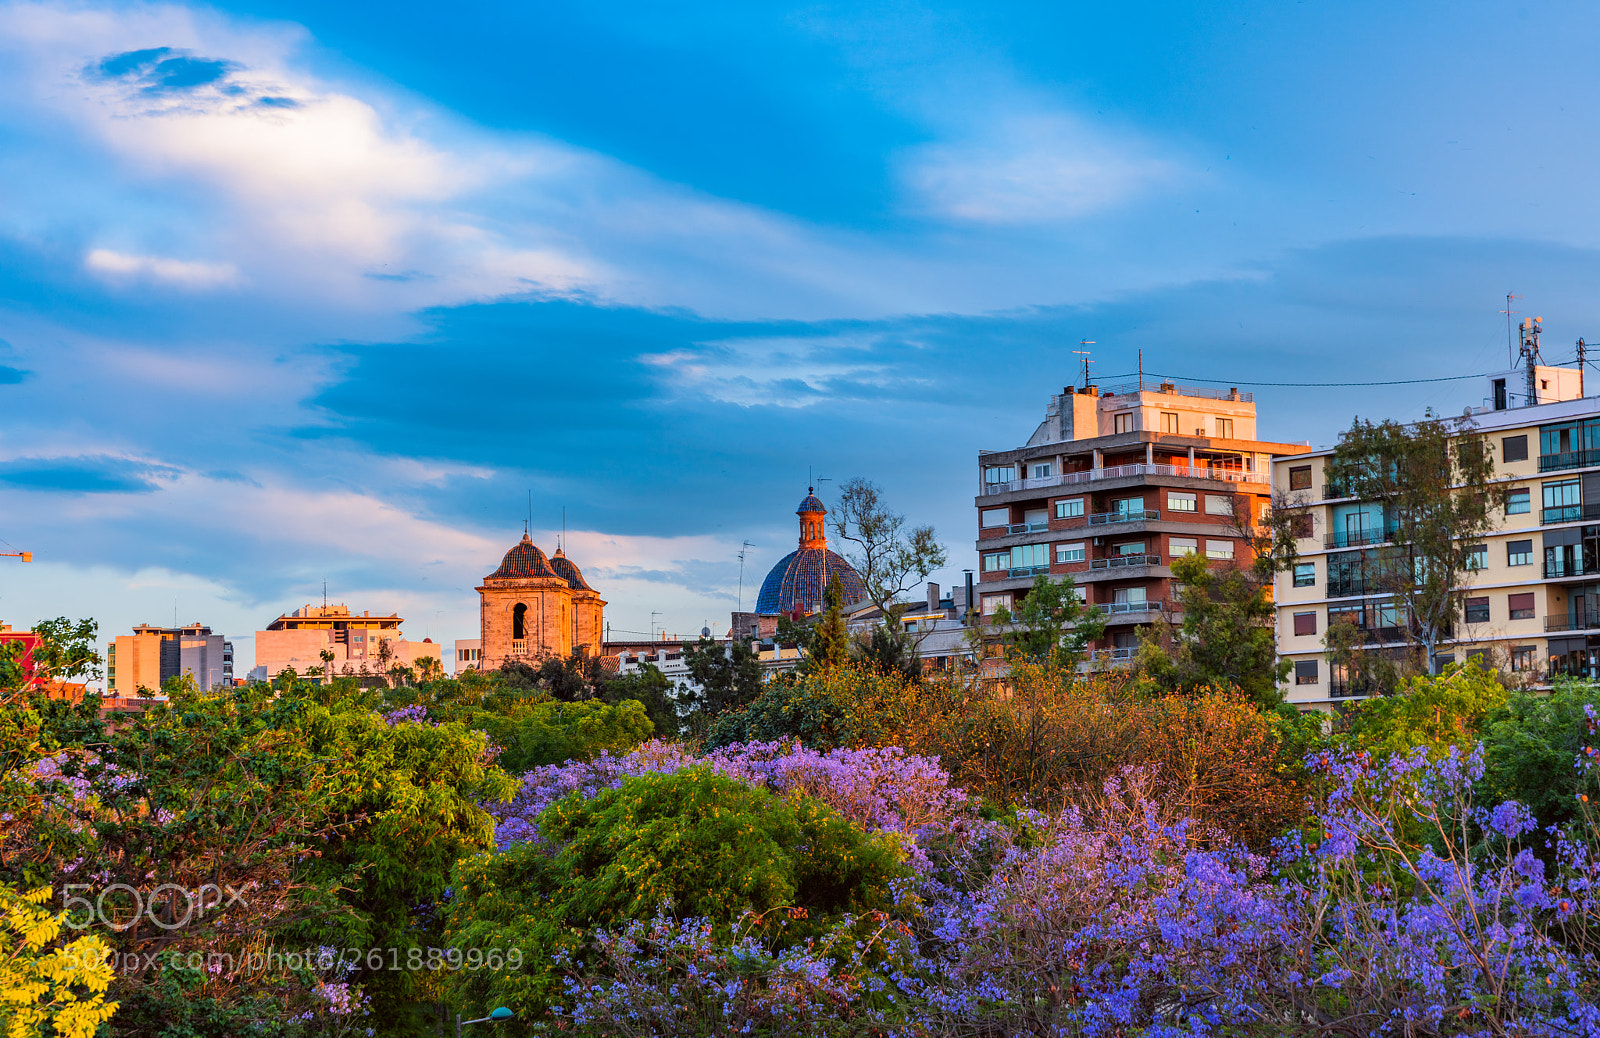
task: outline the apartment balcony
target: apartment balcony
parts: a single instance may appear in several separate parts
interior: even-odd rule
[[[1558,556],[1556,559],[1547,558],[1543,566],[1543,575],[1545,579],[1558,579],[1600,575],[1600,563],[1594,560],[1574,561],[1570,562]]]
[[[1542,524],[1548,524],[1580,520],[1585,518],[1583,506],[1579,505],[1567,505],[1542,509],[1541,518]]]
[[[1092,650],[1089,657],[1092,661],[1103,662],[1125,662],[1133,659],[1138,650],[1131,647],[1113,648]]]
[[[1006,533],[1008,535],[1047,531],[1049,527],[1049,521],[1041,521],[1028,523],[1012,524],[1005,527]]]
[[[1385,543],[1392,539],[1398,528],[1398,524],[1391,523],[1380,529],[1365,529],[1353,531],[1346,530],[1325,536],[1324,545],[1329,549],[1367,546]]]
[[[1097,604],[1094,606],[1112,617],[1128,618],[1141,614],[1154,613],[1158,614],[1163,611],[1164,603],[1160,600],[1147,600],[1135,602],[1117,602]]]
[[[1542,473],[1600,465],[1600,450],[1593,449],[1539,455],[1539,471]]]
[[[1585,613],[1574,615],[1552,615],[1545,618],[1544,630],[1548,633],[1553,633],[1586,630],[1600,628],[1600,615],[1592,615]]]
[[[1161,515],[1158,509],[1130,509],[1089,515],[1088,522],[1090,526],[1104,525],[1131,522],[1160,520]]]
[[[1270,481],[1268,474],[1231,469],[1197,466],[1140,463],[1058,474],[1044,477],[1018,479],[1009,482],[981,484],[981,495],[995,495],[1017,491],[1045,489],[1090,483],[1098,481],[1150,476],[1182,477],[1240,483],[1267,485]]]
[[[1093,559],[1090,563],[1090,571],[1131,567],[1156,566],[1161,565],[1161,557],[1157,555],[1125,555]]]
[[[513,640],[511,643],[511,654],[515,656],[527,655],[527,640]]]
[[[1042,565],[1038,566],[1008,569],[1007,574],[1007,578],[1030,578],[1042,574],[1048,574],[1050,571],[1050,565]]]

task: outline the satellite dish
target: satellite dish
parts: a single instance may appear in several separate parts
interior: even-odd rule
[[[701,631],[701,636],[708,638],[711,636],[711,631],[709,627],[703,627]]]

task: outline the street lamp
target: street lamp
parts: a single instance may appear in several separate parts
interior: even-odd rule
[[[487,1017],[463,1021],[458,1013],[456,1017],[456,1038],[461,1038],[463,1026],[486,1022],[502,1022],[514,1018],[514,1012],[502,1006],[494,1010]]]

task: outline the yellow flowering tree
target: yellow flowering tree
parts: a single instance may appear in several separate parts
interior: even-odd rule
[[[67,1038],[92,1038],[100,1024],[112,1018],[119,1004],[104,1000],[114,972],[109,960],[111,948],[100,936],[90,935],[51,949],[61,936],[65,913],[53,915],[45,907],[52,891],[47,886],[25,893],[0,885],[0,1013],[0,1022],[5,1038],[33,1038],[51,1035]]]

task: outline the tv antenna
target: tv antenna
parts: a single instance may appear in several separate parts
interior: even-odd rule
[[[1521,313],[1512,309],[1512,301],[1523,297],[1508,292],[1506,296],[1506,309],[1498,311],[1506,315],[1507,323],[1508,361],[1515,366],[1515,352],[1516,346],[1512,331],[1512,316]]]
[[[660,615],[660,611],[651,611],[650,634],[650,641],[656,641],[656,618]]]
[[[752,542],[745,540],[737,554],[740,564],[738,591],[738,606],[737,611],[742,612],[742,577],[745,559],[749,548],[754,546]]]
[[[1083,349],[1072,351],[1072,353],[1083,356],[1083,385],[1086,390],[1090,383],[1089,364],[1093,362],[1090,360],[1091,350]],[[1080,345],[1085,347],[1097,344],[1095,340],[1080,340]]]

